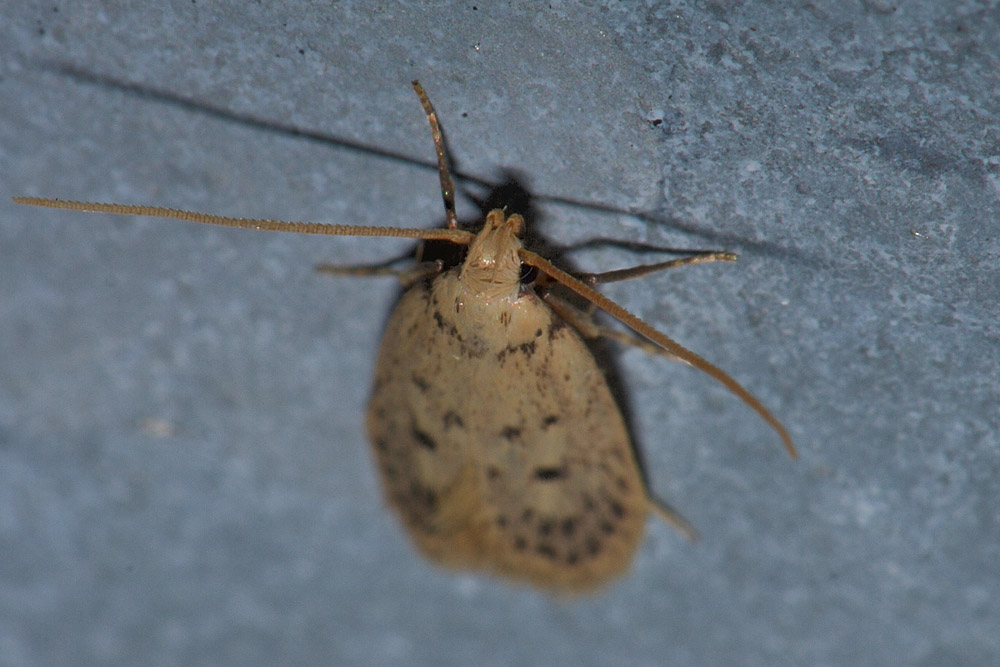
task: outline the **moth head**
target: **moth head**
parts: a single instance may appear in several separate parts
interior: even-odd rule
[[[521,260],[518,253],[522,246],[520,238],[524,230],[524,219],[518,214],[507,216],[501,209],[494,209],[487,214],[484,226],[470,245],[462,271],[462,279],[471,290],[491,296],[516,296],[520,286]]]

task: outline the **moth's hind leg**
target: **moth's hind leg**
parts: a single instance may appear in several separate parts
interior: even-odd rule
[[[373,265],[355,265],[345,266],[326,264],[320,264],[315,267],[316,272],[334,275],[357,277],[394,276],[404,287],[408,287],[418,282],[426,277],[438,274],[443,270],[443,262],[439,260],[435,261],[421,262],[402,268],[394,266],[404,259],[410,260],[413,256],[409,255]]]
[[[598,273],[591,273],[575,274],[576,278],[593,287],[598,284],[630,280],[673,268],[717,261],[736,261],[738,257],[735,253],[722,251],[718,252],[703,252],[689,256],[663,262],[636,266],[630,268]]]
[[[736,261],[738,257],[735,253],[720,251],[701,252],[690,256],[652,264],[639,265],[629,268],[598,273],[588,273],[576,274],[575,277],[591,287],[595,287],[599,284],[631,280],[674,268],[718,261]],[[592,304],[588,309],[588,312],[594,312],[595,308]]]
[[[692,542],[697,540],[698,534],[692,525],[678,513],[665,503],[653,497],[647,487],[646,491],[647,499],[651,510],[666,523],[681,533]]]
[[[585,339],[591,339],[604,338],[639,348],[648,353],[663,356],[673,361],[687,362],[656,344],[630,332],[608,327],[595,322],[593,308],[583,310],[561,297],[550,292],[542,296],[548,305],[564,320],[574,327]]]

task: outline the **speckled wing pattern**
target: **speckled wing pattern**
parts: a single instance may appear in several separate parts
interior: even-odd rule
[[[379,355],[366,422],[387,498],[423,554],[446,567],[490,572],[556,591],[586,591],[627,570],[644,530],[648,499],[621,413],[594,358],[576,331],[562,320],[531,290],[523,290],[517,299],[500,303],[471,300],[458,279],[458,268],[415,285],[405,292],[388,322]]]

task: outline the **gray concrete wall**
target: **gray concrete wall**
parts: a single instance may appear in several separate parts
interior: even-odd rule
[[[995,2],[649,3],[657,6],[453,3],[100,3],[0,3],[0,499],[0,663],[7,665],[352,664],[980,665],[1000,662],[1000,450],[998,446],[1000,255],[1000,16]],[[434,227],[442,218],[428,130],[408,81],[420,78],[437,107],[467,191],[477,195],[515,169],[535,199],[537,232],[556,245],[603,237],[740,252],[739,264],[704,266],[606,287],[611,297],[733,374],[785,420],[802,453],[793,463],[760,419],[705,376],[630,349],[617,356],[636,434],[654,489],[696,524],[703,538],[693,545],[653,520],[630,576],[597,597],[565,602],[489,579],[440,571],[417,557],[382,500],[362,429],[376,343],[397,289],[391,280],[333,278],[313,273],[315,263],[373,261],[404,252],[407,242],[294,237],[155,220],[53,212],[14,206],[12,194],[164,205],[230,215]],[[652,260],[619,248],[573,254],[576,267],[601,270]],[[317,136],[291,137],[278,126],[295,126]],[[477,211],[466,197],[458,209],[469,220]]]

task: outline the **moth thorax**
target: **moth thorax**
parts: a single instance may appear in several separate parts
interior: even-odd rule
[[[461,282],[467,289],[488,299],[507,297],[516,299],[520,286],[521,263],[518,253],[522,246],[519,236],[523,231],[524,224],[522,216],[516,214],[506,217],[502,210],[494,209],[487,216],[483,228],[471,244],[461,272]]]

